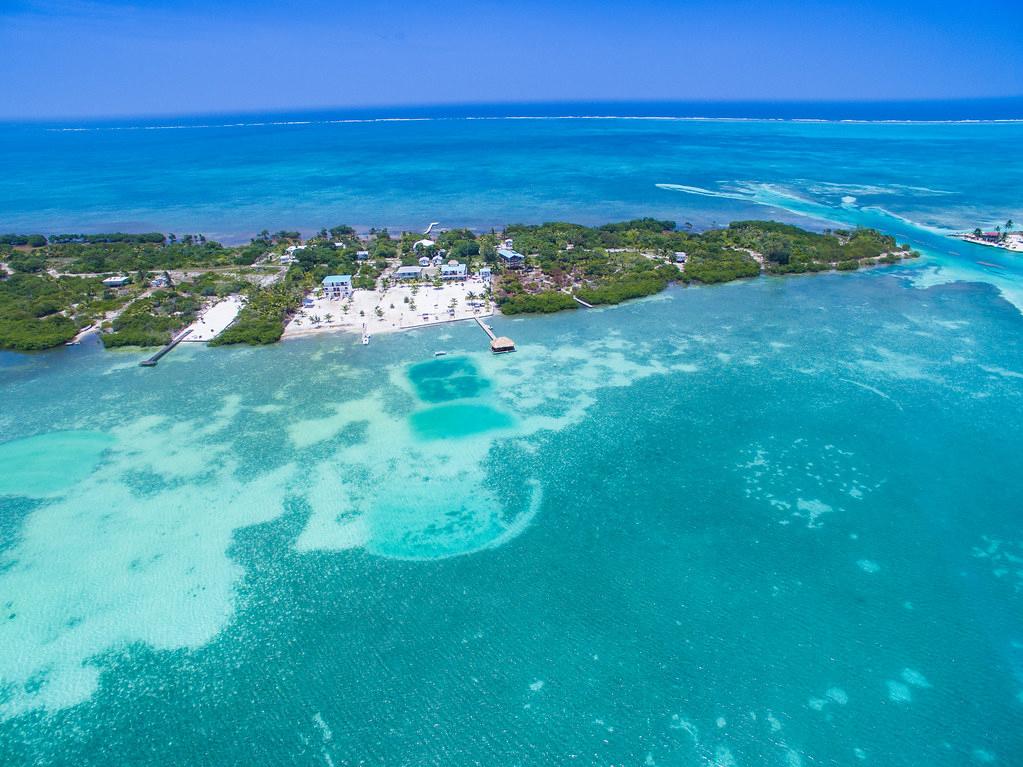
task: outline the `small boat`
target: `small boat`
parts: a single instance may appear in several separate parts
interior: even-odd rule
[[[370,342],[370,336],[368,335],[363,335],[362,340],[362,345],[368,345]]]
[[[447,352],[445,351],[438,351],[434,352],[434,357],[439,357],[446,356]]]

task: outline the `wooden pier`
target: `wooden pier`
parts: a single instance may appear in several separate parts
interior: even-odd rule
[[[516,351],[514,343],[510,338],[504,337],[498,337],[489,326],[482,322],[479,317],[474,317],[477,323],[488,336],[490,340],[490,345],[491,351],[496,354],[512,352]]]
[[[570,294],[573,299],[574,300],[581,305],[586,308],[590,308],[590,309],[594,308],[592,305],[584,301],[578,297],[573,294]]]
[[[488,336],[492,341],[496,339],[496,336],[490,327],[483,322],[477,315],[474,319],[481,328]]]
[[[158,361],[182,341],[192,332],[192,328],[187,328],[173,339],[156,353],[149,358],[140,362],[140,366],[147,367],[151,367],[156,366]]]

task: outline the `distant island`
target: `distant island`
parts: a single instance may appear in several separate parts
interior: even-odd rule
[[[162,345],[179,335],[216,345],[273,343],[288,335],[337,329],[371,333],[493,314],[547,313],[620,302],[657,293],[673,283],[712,284],[759,276],[855,270],[918,256],[914,250],[873,229],[811,231],[771,221],[737,221],[724,228],[696,232],[670,221],[646,218],[594,227],[565,223],[507,226],[504,230],[481,233],[458,228],[393,235],[385,229],[359,233],[349,226],[337,226],[305,239],[296,231],[261,232],[246,245],[226,246],[194,234],[0,235],[0,349],[39,350],[75,342],[86,333],[96,332],[106,347]]]
[[[1023,252],[1023,232],[1013,232],[1014,222],[1010,219],[1003,225],[996,226],[993,231],[985,231],[978,227],[971,232],[967,232],[952,234],[954,238],[980,245],[1000,248],[1016,252]]]

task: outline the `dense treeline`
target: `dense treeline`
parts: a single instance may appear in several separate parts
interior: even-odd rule
[[[105,244],[116,243],[139,244],[162,244],[166,242],[168,237],[162,233],[107,233],[103,234],[66,234],[52,235],[48,238],[51,244]]]
[[[242,249],[228,249],[213,241],[187,243],[179,242],[162,244],[125,242],[95,243],[54,243],[35,255],[57,262],[61,270],[71,273],[108,273],[113,272],[128,273],[143,270],[158,270],[250,264],[254,261],[253,254]]]
[[[126,346],[156,346],[166,344],[175,332],[190,324],[195,318],[201,302],[194,294],[175,289],[157,291],[148,297],[134,302],[112,321],[112,332],[101,334],[104,346],[108,348]]]
[[[118,305],[118,299],[105,289],[98,279],[65,277],[59,279],[44,275],[17,274],[0,281],[0,348],[19,350],[37,350],[59,345],[71,340],[81,327],[88,325],[96,315]]]
[[[0,237],[0,246],[30,247],[35,248],[42,247],[47,244],[47,239],[44,235],[38,234],[31,234],[27,235],[21,234],[2,234]]]
[[[501,313],[510,315],[524,313],[549,313],[578,308],[578,304],[566,293],[552,290],[535,293],[520,292],[502,295],[498,302]]]
[[[296,284],[282,283],[269,288],[255,288],[249,293],[247,301],[234,323],[227,328],[222,334],[212,341],[209,345],[228,345],[241,344],[260,345],[273,343],[279,340],[283,332],[286,320],[301,302],[302,290]]]
[[[756,251],[764,255],[766,271],[774,273],[797,273],[827,270],[833,268],[845,271],[857,269],[863,262],[884,259],[884,263],[893,263],[903,257],[914,255],[907,246],[899,246],[894,238],[872,229],[840,230],[813,233],[792,225],[761,221],[740,221],[731,223],[727,230],[707,233],[707,236],[720,238],[723,243]]]

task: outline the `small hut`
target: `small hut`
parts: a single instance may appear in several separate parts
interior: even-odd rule
[[[501,336],[493,339],[490,344],[492,353],[500,353],[515,352],[515,347],[514,343],[510,338]]]

